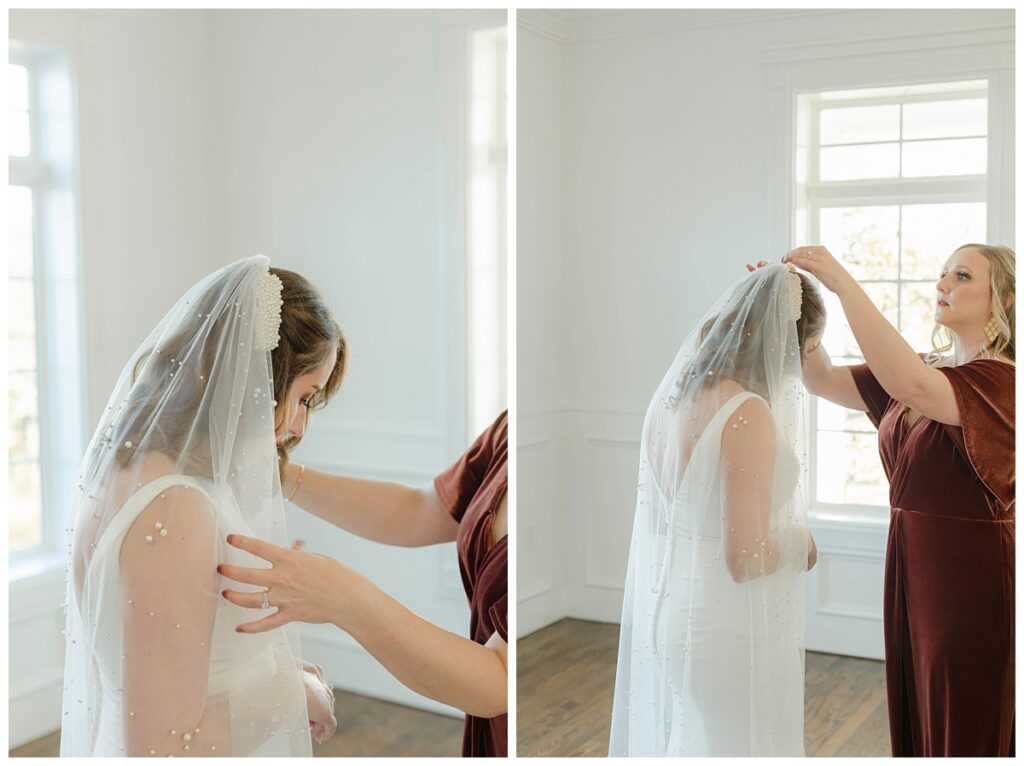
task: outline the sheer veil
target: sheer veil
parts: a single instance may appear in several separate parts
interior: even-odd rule
[[[643,427],[637,498],[624,597],[609,755],[618,756],[683,755],[803,755],[804,574],[807,561],[806,513],[800,486],[802,391],[797,322],[801,304],[801,281],[784,265],[775,265],[747,274],[725,292],[686,339],[649,405]]]
[[[81,463],[72,516],[66,603],[66,648],[61,755],[311,755],[311,749],[297,631],[293,626],[257,635],[235,633],[235,626],[252,619],[252,613],[229,603],[218,595],[226,585],[215,572],[218,562],[260,567],[266,564],[225,544],[226,535],[235,531],[287,546],[276,446],[270,351],[277,345],[281,287],[265,256],[252,256],[219,269],[191,288],[170,310],[126,363]]]

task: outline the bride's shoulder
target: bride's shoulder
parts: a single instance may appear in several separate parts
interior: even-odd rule
[[[740,395],[745,394],[749,394],[746,400],[739,404],[739,408],[756,409],[762,409],[766,412],[770,412],[770,408],[764,398],[755,392],[751,391],[733,379],[727,378],[723,378],[719,384],[718,389],[718,399],[721,406]]]
[[[161,492],[176,491],[180,489],[203,490],[203,483],[199,478],[182,472],[176,460],[168,454],[156,451],[146,451],[139,454],[134,460],[118,469],[115,481],[116,494],[121,504],[128,502],[135,496],[150,494],[146,489],[154,490],[154,485],[158,484]]]
[[[756,430],[771,426],[773,422],[770,408],[766,400],[756,393],[750,391],[732,379],[723,379],[718,390],[719,396],[719,406],[724,407],[729,406],[735,409],[729,417],[730,421],[738,420],[738,425],[744,425],[744,431],[749,433],[751,429]],[[733,399],[743,395],[747,397],[737,404],[731,403]]]

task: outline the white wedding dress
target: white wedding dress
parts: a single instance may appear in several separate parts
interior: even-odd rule
[[[804,575],[807,558],[805,518],[799,485],[802,470],[797,457],[801,395],[798,350],[786,268],[765,268],[741,280],[722,297],[684,344],[649,406],[643,432],[637,499],[623,607],[609,756],[803,756]]]
[[[237,633],[235,627],[268,614],[235,606],[220,596],[224,588],[249,589],[217,574],[218,563],[263,568],[267,563],[226,544],[227,534],[239,533],[282,545],[288,544],[278,471],[270,349],[278,331],[272,315],[281,305],[265,256],[256,256],[228,265],[203,279],[175,304],[125,366],[82,462],[72,524],[66,603],[67,631],[61,743],[61,756],[310,756],[312,752],[301,654],[295,625],[256,634]]]

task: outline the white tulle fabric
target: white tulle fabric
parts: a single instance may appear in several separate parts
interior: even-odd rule
[[[259,615],[221,599],[221,589],[245,587],[225,581],[215,572],[218,562],[260,567],[266,563],[225,544],[228,533],[241,533],[284,545],[288,544],[277,465],[271,361],[265,337],[267,257],[253,256],[220,269],[199,282],[177,302],[125,365],[81,465],[73,515],[66,602],[67,630],[61,747],[62,756],[185,756],[312,755],[298,638],[294,627],[257,634],[237,634],[234,627]]]
[[[686,340],[648,407],[643,430],[638,492],[625,589],[609,754],[613,756],[803,756],[804,596],[808,541],[800,482],[802,392],[798,343],[789,271],[780,265],[760,269],[742,278],[719,299]]]

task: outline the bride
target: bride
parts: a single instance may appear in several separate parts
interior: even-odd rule
[[[293,272],[269,268],[269,258],[257,255],[222,268],[197,283],[173,307],[126,364],[80,466],[67,585],[67,630],[61,756],[176,756],[311,755],[311,730],[320,742],[334,733],[333,694],[317,667],[302,663],[295,629],[283,628],[255,636],[233,631],[248,613],[218,597],[224,586],[215,569],[220,561],[258,567],[259,560],[225,543],[229,532],[250,535],[281,544],[287,542],[279,472],[304,430],[309,409],[323,405],[340,385],[346,362],[346,345],[337,323],[312,285]]]
[[[820,340],[825,318],[821,297],[808,279],[781,265],[757,269],[729,288],[686,340],[648,407],[642,435],[638,493],[624,597],[609,756],[762,756],[803,755],[804,625],[804,572],[815,564],[817,554],[800,497],[801,360]]]

